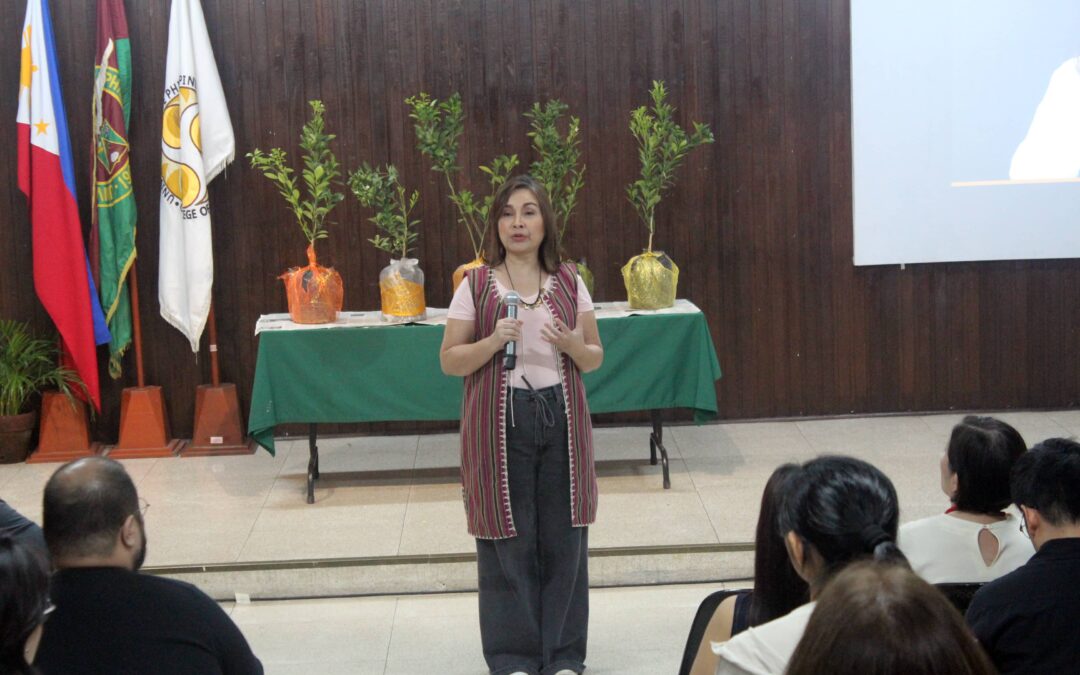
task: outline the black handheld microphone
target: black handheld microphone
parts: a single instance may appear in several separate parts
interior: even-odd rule
[[[515,291],[509,291],[505,296],[504,301],[507,311],[507,317],[513,319],[517,319],[518,315],[518,306],[520,302],[520,295]],[[517,345],[516,341],[510,341],[505,345],[504,356],[504,369],[509,370],[514,370],[516,366],[516,357]]]

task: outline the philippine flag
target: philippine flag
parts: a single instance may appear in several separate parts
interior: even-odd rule
[[[40,300],[58,329],[64,359],[78,374],[85,384],[93,405],[100,411],[98,368],[95,345],[109,342],[109,334],[91,276],[78,213],[73,165],[55,51],[51,20],[46,0],[28,0],[22,38],[19,102],[17,118],[18,140],[18,177],[20,190],[27,195],[32,226],[33,272],[35,289]]]

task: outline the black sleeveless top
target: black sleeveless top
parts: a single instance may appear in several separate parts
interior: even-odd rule
[[[749,627],[749,618],[752,596],[752,591],[748,590],[737,595],[735,599],[735,604],[731,633],[732,637]]]

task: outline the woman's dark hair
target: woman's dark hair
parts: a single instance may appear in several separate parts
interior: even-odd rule
[[[879,470],[863,460],[841,456],[823,456],[807,462],[789,479],[781,506],[779,529],[781,536],[793,531],[804,543],[812,545],[824,560],[826,578],[853,560],[868,557],[883,561],[907,562],[895,543],[898,524],[898,502],[894,484]]]
[[[35,673],[25,658],[24,647],[33,630],[42,623],[49,603],[48,599],[49,577],[47,565],[42,554],[34,548],[18,541],[7,535],[0,535],[0,612],[0,673]]]
[[[521,174],[508,179],[497,191],[487,217],[487,233],[484,245],[484,256],[488,265],[495,267],[505,260],[506,251],[499,236],[498,225],[501,214],[512,194],[518,190],[525,189],[531,191],[536,198],[544,225],[545,236],[539,251],[539,260],[542,268],[549,274],[556,274],[559,264],[558,235],[554,211],[548,193],[540,182],[528,174]]]
[[[785,673],[789,675],[815,675],[826,672],[835,675],[991,675],[997,671],[967,628],[961,616],[944,595],[904,566],[854,563],[838,573],[823,591]]]
[[[788,463],[778,467],[769,478],[763,491],[755,539],[754,576],[754,590],[750,597],[748,624],[753,627],[785,615],[808,600],[808,586],[791,565],[784,542],[778,531],[778,519],[781,498],[791,477],[799,471],[799,465]]]
[[[950,470],[957,475],[958,487],[952,500],[958,510],[976,513],[995,513],[1005,508],[1011,501],[1009,478],[1012,467],[1016,461],[1026,450],[1026,444],[1017,430],[1001,420],[984,416],[967,416],[953,428],[946,453]]]

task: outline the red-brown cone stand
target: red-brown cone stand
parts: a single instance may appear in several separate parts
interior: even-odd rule
[[[91,442],[86,404],[76,399],[70,399],[59,392],[44,392],[42,400],[38,447],[27,459],[27,463],[64,462],[97,454],[101,448],[101,443]]]
[[[252,454],[254,450],[253,446],[243,434],[236,387],[233,383],[214,384],[197,386],[193,439],[183,448],[182,457]]]
[[[116,445],[107,447],[105,453],[109,458],[118,459],[152,458],[173,456],[177,454],[181,441],[169,438],[169,425],[161,386],[126,387],[122,392],[120,430],[119,439]]]

